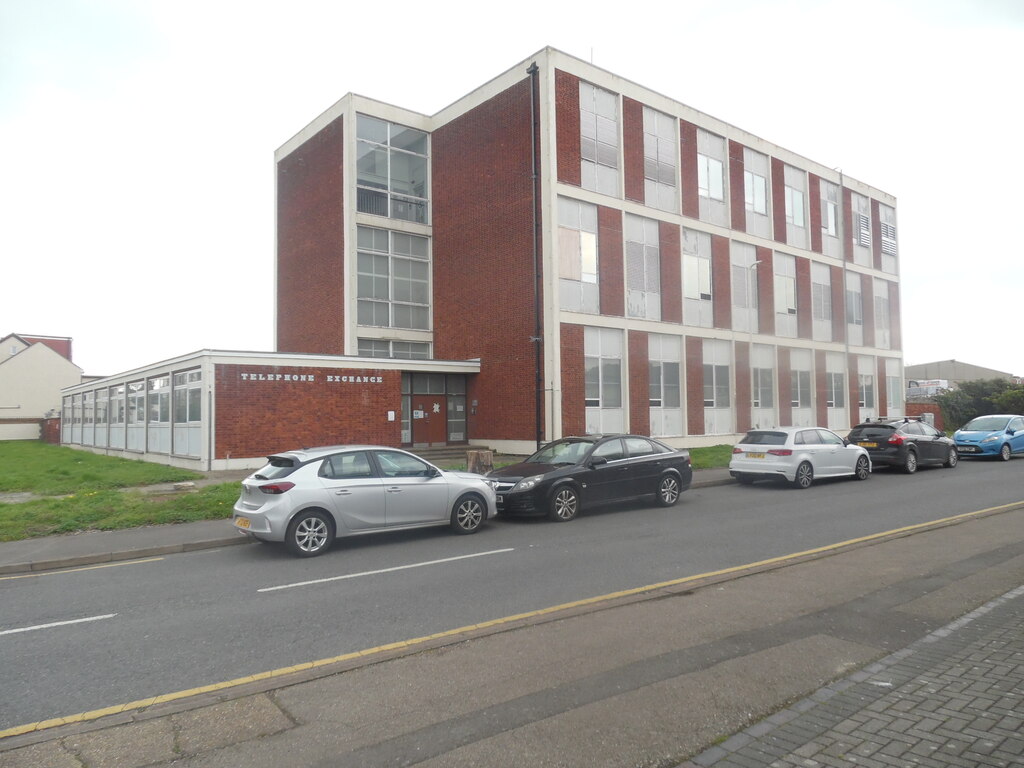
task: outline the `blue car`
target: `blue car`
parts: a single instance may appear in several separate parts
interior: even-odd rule
[[[1004,461],[1008,461],[1012,455],[1024,453],[1024,415],[986,415],[975,418],[954,433],[954,439],[958,453],[962,456],[997,456]]]

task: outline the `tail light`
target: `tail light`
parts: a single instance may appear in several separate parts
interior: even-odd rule
[[[903,436],[898,434],[899,433],[894,433],[887,441],[890,445],[898,446],[902,445],[905,441]]]
[[[259,486],[260,491],[264,493],[273,495],[278,494],[282,494],[295,487],[294,483],[285,481],[285,482],[263,485]]]
[[[767,451],[768,454],[776,456],[791,456],[793,452],[791,449],[772,449]]]
[[[732,451],[733,454],[743,454],[744,452],[741,448],[737,447],[734,447]]]

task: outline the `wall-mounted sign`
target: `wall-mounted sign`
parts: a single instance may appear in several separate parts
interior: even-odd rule
[[[313,383],[317,381],[317,374],[257,373],[239,373],[241,380],[246,381],[260,381],[275,382],[280,381]],[[363,384],[382,384],[384,380],[382,376],[340,375],[328,375],[320,379],[330,383]]]

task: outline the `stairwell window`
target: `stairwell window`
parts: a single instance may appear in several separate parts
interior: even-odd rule
[[[360,114],[357,118],[357,208],[359,212],[419,223],[426,223],[428,195],[428,136],[426,132]]]

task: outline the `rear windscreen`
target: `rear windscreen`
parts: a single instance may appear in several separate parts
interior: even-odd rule
[[[895,431],[894,427],[886,425],[861,426],[854,428],[849,435],[849,439],[854,440],[872,439],[887,440]]]
[[[276,456],[270,456],[267,461],[270,462],[256,473],[256,477],[269,480],[284,477],[292,473],[298,467],[298,462],[288,457]]]
[[[753,431],[747,433],[741,442],[744,444],[767,445],[784,445],[787,437],[786,433],[778,432]]]

